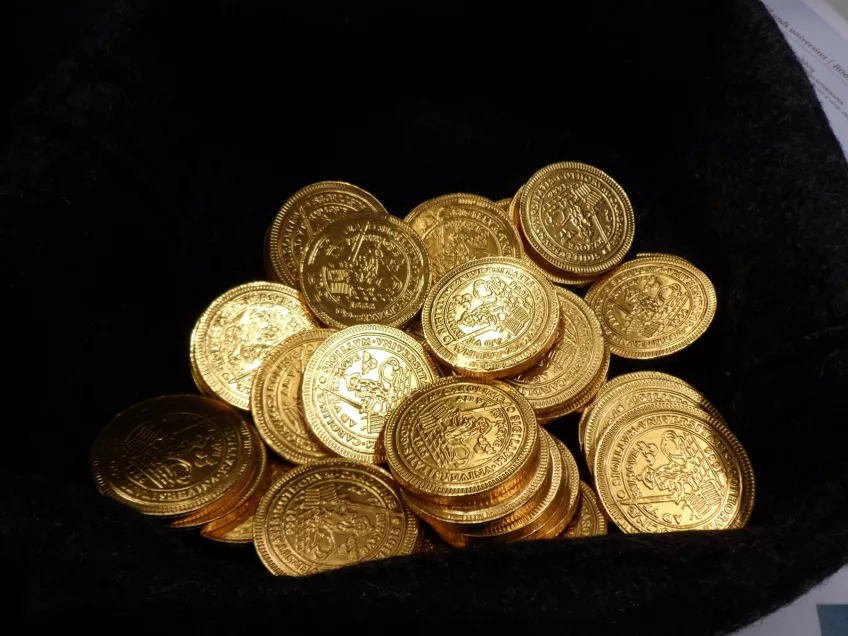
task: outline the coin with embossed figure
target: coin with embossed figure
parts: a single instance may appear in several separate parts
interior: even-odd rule
[[[402,487],[419,496],[434,502],[459,508],[472,506],[482,502],[493,505],[515,491],[536,468],[539,455],[539,431],[532,408],[520,394],[506,384],[455,377],[435,381],[411,393],[391,414],[386,425],[384,439],[386,454],[391,471]]]
[[[687,383],[673,376],[657,372],[636,372],[617,377],[605,384],[591,410],[581,420],[583,450],[589,467],[593,468],[596,445],[608,427],[620,416],[643,405],[661,403],[678,403],[702,409],[726,425],[722,417],[711,403],[699,392]]]
[[[520,238],[516,229],[504,212],[490,200],[476,195],[459,193],[441,196],[418,205],[404,220],[417,232],[424,242],[429,254],[433,279],[437,280],[454,267],[480,258],[500,256],[521,257],[523,252]]]
[[[301,266],[301,284],[308,306],[324,324],[338,328],[359,324],[381,324],[398,327],[405,325],[418,313],[430,287],[431,270],[426,248],[417,233],[406,223],[388,215],[371,212],[350,213],[329,224],[316,234],[307,246]]]
[[[385,463],[385,454],[380,438],[385,422],[406,395],[440,377],[439,371],[419,342],[401,330],[380,325],[360,325],[342,330],[329,337],[315,351],[307,364],[302,383],[302,402],[308,426],[320,443],[332,453],[351,459],[375,463]]]
[[[703,410],[682,404],[649,404],[625,413],[606,430],[597,447],[594,473],[600,501],[607,515],[625,533],[654,533],[687,530],[716,530],[742,527],[747,523],[753,507],[755,494],[754,474],[747,454],[739,442],[726,426]]]
[[[533,175],[522,191],[519,212],[521,227],[528,244],[535,253],[556,269],[580,276],[593,276],[605,271],[619,263],[630,248],[634,237],[634,214],[629,200],[623,189],[609,175],[589,165],[573,162],[563,162],[546,166]]]
[[[716,309],[716,295],[712,284],[705,274],[686,261],[678,258],[657,255],[635,259],[622,265],[593,283],[585,297],[587,304],[594,309],[600,320],[612,353],[624,357],[637,359],[652,358],[668,355],[688,346],[704,333],[713,319]]]
[[[517,374],[538,362],[552,346],[558,333],[560,312],[555,290],[536,267],[525,260],[503,257],[481,259],[455,268],[436,283],[424,305],[421,322],[427,342],[438,359],[464,375],[487,378],[496,378]]]
[[[248,424],[241,413],[220,401],[196,395],[172,395],[150,399],[135,405],[117,415],[101,432],[92,448],[91,467],[94,480],[101,493],[147,514],[167,516],[189,513],[200,509],[223,497],[234,484],[238,483],[250,465],[252,439]]]
[[[560,536],[567,538],[577,538],[603,535],[607,533],[607,521],[600,509],[595,493],[589,485],[580,481],[580,497],[577,511],[575,516]]]
[[[251,393],[250,408],[257,428],[263,439],[277,454],[295,464],[303,464],[333,456],[313,436],[306,421],[301,401],[301,388],[304,372],[313,353],[330,336],[338,332],[328,329],[315,329],[299,333],[286,339],[267,356],[254,378]]]
[[[419,529],[418,521],[398,495],[396,484],[387,472],[373,465],[341,459],[328,459],[295,468],[274,483],[259,503],[254,519],[254,541],[261,560],[272,573],[300,576],[367,561],[412,553],[416,545]]]
[[[299,292],[282,284],[263,282],[252,282],[235,287],[217,298],[202,315],[193,330],[191,347],[195,360],[198,377],[211,392],[232,405],[244,409],[249,409],[250,390],[253,376],[267,353],[289,336],[317,326],[305,305]]]
[[[299,190],[284,203],[277,214],[266,236],[266,268],[273,279],[295,287],[300,285],[300,265],[307,245],[327,224],[353,212],[367,211],[388,214],[382,204],[370,193],[352,184],[336,181],[324,181],[309,185]]]
[[[567,290],[557,288],[561,320],[559,335],[553,346],[535,366],[504,380],[526,397],[537,413],[559,408],[579,397],[597,378],[604,360],[605,345],[601,325],[591,308],[579,297]]]

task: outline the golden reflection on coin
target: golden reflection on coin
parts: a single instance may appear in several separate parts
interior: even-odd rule
[[[499,200],[495,201],[494,200],[494,204],[505,213],[509,211],[509,206],[512,201],[512,197]]]
[[[240,409],[248,409],[253,375],[268,352],[289,336],[317,326],[303,302],[302,296],[294,289],[277,283],[253,282],[235,287],[217,298],[201,316],[192,333],[191,350],[195,357],[198,378],[215,395]]]
[[[501,256],[521,257],[523,253],[521,240],[515,227],[503,211],[490,200],[476,195],[459,193],[441,196],[427,201],[414,208],[404,220],[414,229],[423,240],[429,255],[433,280],[437,280],[454,267],[480,258]]]
[[[311,431],[321,444],[335,454],[351,459],[375,463],[385,463],[385,454],[380,438],[385,422],[404,397],[416,389],[435,380],[440,374],[420,343],[400,329],[378,325],[360,325],[342,330],[331,336],[315,350],[307,365],[302,384],[302,402],[307,422]]]
[[[653,256],[628,261],[592,284],[585,297],[587,304],[594,309],[600,320],[612,353],[624,357],[638,359],[653,358],[668,355],[684,348],[699,338],[706,330],[714,317],[716,309],[716,294],[712,284],[705,274],[686,261],[675,257]]]
[[[241,413],[220,401],[196,395],[171,395],[146,400],[118,414],[99,434],[91,453],[91,471],[98,490],[103,494],[147,514],[167,516],[190,513],[216,501],[238,482],[249,467],[252,440],[248,424]]]
[[[519,213],[521,228],[529,246],[555,269],[581,276],[591,276],[605,271],[619,263],[630,248],[634,237],[634,212],[627,195],[615,180],[597,168],[577,162],[563,162],[546,166],[533,175],[522,190]]]
[[[382,204],[370,193],[352,184],[336,181],[324,181],[309,185],[299,190],[288,199],[279,210],[266,236],[266,266],[272,279],[294,287],[300,287],[300,265],[307,245],[314,236],[329,223],[349,213],[363,211],[388,214]]]
[[[433,502],[459,507],[480,502],[481,496],[493,504],[515,489],[534,469],[538,460],[538,442],[539,430],[531,407],[521,395],[505,384],[455,377],[435,381],[411,393],[390,415],[385,430],[384,441],[386,454],[391,471],[402,487]]]
[[[438,359],[463,374],[476,377],[495,378],[516,374],[530,367],[540,360],[551,347],[556,339],[560,318],[559,304],[554,288],[534,265],[519,259],[499,257],[476,260],[454,269],[435,284],[424,305],[421,322],[427,342]]]
[[[601,367],[597,374],[587,387],[576,396],[565,404],[542,411],[537,414],[537,418],[540,424],[547,424],[557,418],[562,417],[571,413],[580,412],[587,408],[595,399],[598,392],[605,383],[610,364],[610,357],[609,347],[604,346]]]
[[[274,574],[300,576],[371,560],[411,554],[415,548],[419,530],[418,521],[401,499],[390,475],[376,466],[342,459],[328,459],[295,468],[274,483],[259,503],[254,519],[254,540],[258,554],[267,568]]]
[[[580,481],[580,498],[577,511],[575,516],[560,536],[564,538],[577,538],[603,535],[607,533],[607,521],[600,509],[595,493],[589,485]]]
[[[307,245],[301,266],[301,284],[308,306],[323,324],[338,328],[359,324],[381,324],[398,327],[405,325],[418,313],[430,287],[431,270],[426,248],[416,232],[406,223],[388,215],[371,212],[350,213],[325,226]]]
[[[749,519],[754,503],[755,490],[754,475],[746,452],[736,438],[724,424],[701,409],[680,405],[643,405],[618,419],[606,430],[597,447],[594,473],[600,501],[607,515],[625,533],[652,533],[688,530],[717,530],[743,527]]]
[[[306,421],[301,402],[301,383],[309,360],[320,344],[337,331],[328,329],[315,329],[302,332],[286,339],[268,355],[255,376],[252,387],[250,407],[258,431],[267,444],[280,456],[295,464],[303,464],[333,456],[313,436]]]
[[[601,325],[591,308],[579,297],[567,290],[557,288],[561,323],[558,337],[553,346],[536,365],[503,381],[512,386],[524,396],[538,413],[564,406],[585,391],[597,377],[601,369],[605,347]]]
[[[724,424],[724,420],[712,404],[692,386],[676,377],[658,372],[636,372],[617,377],[603,386],[596,402],[581,420],[583,451],[586,457],[588,466],[593,469],[596,445],[606,430],[618,417],[642,405],[662,403],[671,404],[683,404],[704,410]]]

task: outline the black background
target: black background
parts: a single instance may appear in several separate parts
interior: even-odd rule
[[[729,629],[778,606],[848,560],[845,409],[848,296],[848,176],[842,155],[799,65],[759,2],[670,3],[522,4],[503,10],[466,3],[386,8],[358,3],[104,1],[84,5],[31,3],[19,15],[6,64],[9,68],[0,176],[5,303],[10,476],[0,511],[4,565],[16,591],[11,610],[32,628],[80,624],[89,629],[319,630],[338,627],[414,631],[473,628],[479,624],[585,632],[710,634]],[[610,376],[637,369],[666,370],[696,385],[716,404],[749,452],[759,481],[754,517],[745,531],[648,537],[616,535],[583,541],[534,543],[424,555],[362,565],[298,581],[267,576],[250,549],[211,544],[191,532],[172,532],[97,495],[87,472],[87,450],[100,427],[119,409],[149,396],[193,390],[187,357],[189,329],[211,299],[236,284],[262,278],[261,236],[279,206],[295,189],[318,179],[343,179],[363,186],[400,217],[422,200],[456,190],[497,198],[509,197],[535,170],[559,159],[598,165],[622,183],[637,211],[636,250],[673,252],[690,259],[711,276],[719,296],[718,314],[708,333],[687,350],[658,362],[613,361]],[[575,450],[575,417],[551,427]]]

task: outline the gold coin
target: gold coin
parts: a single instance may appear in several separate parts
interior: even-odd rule
[[[682,257],[670,254],[655,252],[644,252],[640,253],[637,253],[634,258],[650,258],[659,257],[664,258],[677,259],[689,265],[692,265],[692,263],[686,259]]]
[[[249,467],[252,440],[247,422],[240,413],[220,401],[195,395],[171,395],[146,400],[120,413],[101,431],[92,449],[91,468],[94,480],[101,493],[149,515],[171,516],[196,511],[224,496]]]
[[[275,280],[294,287],[300,286],[300,265],[308,243],[328,224],[352,212],[368,211],[388,214],[382,204],[370,193],[352,184],[335,181],[325,181],[312,184],[299,190],[283,204],[269,229],[266,240],[266,261],[269,275]]]
[[[422,238],[429,255],[433,280],[438,280],[452,268],[480,258],[501,256],[521,257],[523,253],[521,240],[516,229],[504,212],[490,200],[476,195],[459,193],[441,196],[427,201],[419,205],[404,219]]]
[[[702,409],[726,425],[722,417],[711,403],[700,393],[689,384],[673,376],[656,372],[636,372],[617,377],[605,385],[596,403],[585,418],[584,432],[582,437],[584,453],[589,467],[593,469],[596,445],[605,432],[618,417],[643,405],[660,403],[681,404]]]
[[[404,331],[422,345],[426,353],[433,358],[434,362],[439,370],[441,376],[457,375],[458,374],[449,367],[441,363],[436,359],[425,338],[419,315],[417,316],[404,327]]]
[[[191,349],[194,353],[199,380],[215,395],[240,409],[248,409],[251,384],[254,374],[267,353],[287,337],[317,326],[304,304],[301,296],[296,290],[277,283],[253,282],[235,287],[217,298],[201,316],[192,333]]]
[[[301,265],[301,285],[308,305],[324,324],[338,328],[359,324],[379,324],[401,327],[411,320],[421,308],[430,286],[430,262],[423,242],[409,225],[391,216],[372,212],[358,212],[349,214],[325,226],[307,245]]]
[[[443,551],[449,548],[447,543],[441,539],[437,533],[424,524],[419,524],[419,531],[417,543],[414,553],[426,552]]]
[[[267,356],[254,378],[251,391],[250,408],[257,428],[264,441],[280,456],[295,464],[303,464],[333,456],[313,437],[305,418],[301,401],[301,388],[303,376],[308,362],[315,350],[329,337],[338,332],[328,329],[315,329],[302,332],[286,339]]]
[[[508,198],[505,198],[494,202],[495,205],[505,213],[509,211],[509,206],[512,201],[512,197]]]
[[[254,517],[254,541],[261,560],[272,573],[301,576],[366,561],[413,553],[418,535],[418,521],[401,499],[389,474],[376,466],[342,459],[328,459],[295,468],[273,484],[259,504]]]
[[[381,463],[386,461],[381,436],[384,424],[406,395],[440,377],[437,368],[419,343],[401,330],[380,325],[360,325],[342,330],[331,336],[315,350],[307,365],[301,388],[303,407],[310,430],[322,445],[337,455],[366,462]]]
[[[605,271],[619,263],[632,245],[635,224],[632,206],[625,192],[609,175],[589,165],[573,162],[563,162],[546,166],[533,175],[522,191],[519,212],[521,228],[529,246],[555,269],[580,276],[593,276]]]
[[[570,401],[560,406],[551,408],[540,412],[537,416],[540,424],[547,424],[556,419],[575,412],[581,412],[593,402],[598,392],[606,380],[610,364],[610,354],[608,346],[604,346],[601,367],[596,375],[585,389]]]
[[[614,422],[603,435],[597,447],[594,473],[600,501],[607,515],[626,533],[653,533],[686,530],[716,530],[743,527],[748,521],[754,504],[755,486],[753,471],[746,452],[736,438],[724,424],[701,409],[679,404],[669,405],[649,404],[630,411]]]
[[[484,536],[496,528],[500,531],[506,531],[521,524],[525,515],[534,508],[545,495],[548,489],[552,474],[552,468],[549,435],[539,435],[539,457],[533,474],[517,493],[502,501],[493,505],[483,503],[472,508],[453,508],[439,505],[404,491],[403,497],[412,510],[421,518],[434,527],[450,533],[455,533]]]
[[[591,308],[579,297],[567,290],[557,288],[561,322],[559,334],[553,346],[536,365],[503,381],[515,388],[530,402],[537,414],[564,406],[582,394],[596,379],[603,363],[605,346],[601,325]]]
[[[687,262],[676,257],[654,256],[636,259],[625,263],[592,284],[585,297],[587,304],[594,309],[600,320],[612,353],[623,357],[640,359],[660,357],[681,350],[693,342],[705,332],[713,318],[716,310],[716,295],[712,284],[705,274]]]
[[[563,477],[563,485],[564,491],[559,505],[547,521],[532,533],[524,538],[526,540],[555,538],[562,533],[577,513],[580,490],[579,470],[576,461],[570,451],[561,440],[554,438],[560,452],[565,469]]]
[[[253,536],[254,514],[259,502],[272,484],[284,474],[294,467],[272,459],[268,463],[268,468],[262,481],[258,487],[240,507],[224,517],[205,524],[201,531],[201,536],[218,542],[240,544],[253,542]]]
[[[456,507],[474,505],[483,499],[492,503],[500,501],[504,494],[513,492],[535,469],[539,454],[539,430],[531,407],[521,395],[505,384],[456,377],[438,380],[420,388],[409,395],[390,415],[385,427],[384,440],[386,454],[392,473],[402,486],[413,493],[434,502]]]
[[[576,515],[561,534],[562,538],[577,538],[603,535],[607,534],[607,521],[600,509],[595,493],[589,485],[580,481],[580,498]]]
[[[464,375],[491,378],[514,375],[537,363],[552,346],[557,336],[560,317],[559,304],[553,287],[533,265],[520,259],[498,257],[477,260],[456,268],[437,282],[425,302],[421,320],[426,340],[437,358]]]

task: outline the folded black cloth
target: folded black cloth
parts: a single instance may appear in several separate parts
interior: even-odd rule
[[[844,403],[848,378],[848,179],[845,160],[802,70],[764,7],[758,1],[677,2],[521,3],[502,8],[457,2],[378,7],[352,2],[312,3],[130,0],[117,3],[70,57],[56,67],[15,112],[13,135],[0,158],[7,404],[5,455],[13,460],[0,507],[4,572],[18,595],[11,607],[33,627],[62,628],[77,621],[92,631],[191,630],[268,633],[368,628],[383,633],[478,630],[482,624],[526,631],[544,626],[559,633],[710,634],[731,629],[776,608],[848,561],[848,431]],[[537,168],[562,159],[596,164],[623,184],[636,207],[636,250],[671,252],[690,259],[714,281],[720,304],[708,334],[684,352],[653,362],[612,361],[611,376],[637,369],[665,370],[694,384],[718,407],[750,454],[757,476],[757,502],[750,526],[743,531],[540,542],[421,555],[361,565],[304,579],[273,578],[250,549],[211,544],[192,532],[173,532],[96,494],[87,471],[87,453],[95,435],[117,410],[149,396],[192,390],[187,340],[194,321],[211,299],[235,284],[263,278],[262,237],[278,206],[296,189],[315,180],[344,179],[370,190],[398,217],[426,198],[460,190],[497,199],[510,196]],[[575,450],[576,418],[551,426]]]

